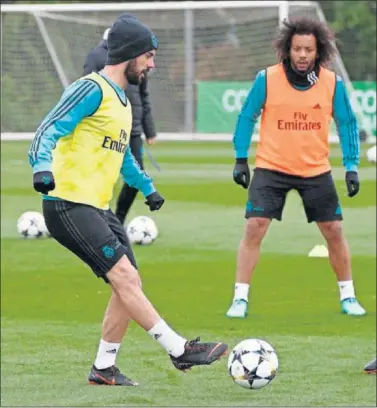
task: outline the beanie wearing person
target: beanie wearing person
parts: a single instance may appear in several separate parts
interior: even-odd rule
[[[135,58],[158,47],[158,40],[150,29],[133,16],[128,14],[122,14],[114,23],[110,29],[107,40],[108,49],[108,53],[106,65],[116,65]]]

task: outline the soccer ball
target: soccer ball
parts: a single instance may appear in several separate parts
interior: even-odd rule
[[[146,245],[151,244],[157,238],[158,234],[158,230],[156,225],[152,218],[145,216],[137,216],[131,220],[127,227],[126,231],[129,239],[133,244]]]
[[[50,236],[50,235],[46,226],[44,218],[42,214],[38,212],[34,211],[27,211],[20,216],[17,222],[17,231],[21,237],[30,239],[37,238],[41,238]]]
[[[259,389],[264,387],[270,383],[275,378],[278,368],[278,358],[273,347],[268,343],[259,339],[248,339],[239,343],[231,352],[228,359],[228,371],[235,383],[246,389]]]
[[[372,163],[376,163],[376,145],[374,145],[367,150],[366,154],[368,161]]]

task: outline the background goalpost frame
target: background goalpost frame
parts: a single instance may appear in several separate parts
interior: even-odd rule
[[[90,11],[144,11],[149,10],[153,11],[174,10],[191,10],[221,8],[245,8],[270,7],[279,8],[282,4],[291,2],[287,1],[232,1],[216,1],[216,3],[212,1],[170,1],[159,3],[152,2],[138,3],[106,3],[105,8],[103,3],[69,3],[45,4],[41,3],[35,4],[7,4],[1,5],[1,12],[28,12],[32,13],[37,12],[55,12]],[[315,7],[315,1],[293,1],[294,5],[300,7]]]
[[[102,3],[42,4],[9,4],[1,5],[1,13],[30,13],[34,18],[63,88],[69,86],[69,81],[61,62],[57,50],[50,37],[42,18],[44,14],[54,13],[96,11],[117,11],[121,12],[134,11],[152,11],[181,10],[184,14],[184,78],[184,114],[182,118],[182,132],[191,135],[193,141],[203,136],[206,140],[202,133],[195,133],[195,113],[196,109],[195,92],[195,76],[196,72],[195,49],[195,25],[194,10],[220,9],[277,8],[278,23],[281,27],[283,21],[289,18],[290,5],[295,8],[302,7],[310,7],[321,21],[327,21],[319,3],[315,1],[233,1],[169,1],[161,3],[150,2],[142,3]],[[344,80],[349,91],[354,89],[340,55],[338,49],[335,57],[338,69]],[[9,132],[2,133],[0,138],[9,140]],[[27,135],[27,132],[18,132],[14,139],[18,139],[23,135]],[[224,140],[224,134],[218,134],[218,139]],[[177,137],[178,132],[172,131],[173,139]],[[212,138],[216,141],[216,134],[212,134]],[[159,132],[167,135],[167,132]],[[56,17],[51,14],[51,18]],[[333,141],[337,138],[332,137]]]

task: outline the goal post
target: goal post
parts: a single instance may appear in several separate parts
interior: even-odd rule
[[[150,74],[149,86],[152,103],[152,110],[158,132],[165,140],[230,140],[242,100],[259,70],[275,63],[275,54],[271,44],[277,29],[285,19],[300,13],[312,15],[320,19],[324,17],[319,5],[312,1],[177,1],[137,3],[15,4],[1,5],[2,41],[2,87],[1,138],[6,139],[31,137],[45,115],[56,103],[65,87],[81,76],[86,55],[101,41],[104,32],[120,13],[127,12],[133,14],[150,27],[159,39],[160,45],[156,60],[156,68]],[[224,110],[222,89],[233,89],[240,94],[240,99],[232,111]],[[343,77],[350,92],[352,85],[339,54],[333,68]],[[363,123],[363,118],[359,115],[359,124]]]

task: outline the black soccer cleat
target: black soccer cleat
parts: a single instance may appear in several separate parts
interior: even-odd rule
[[[376,374],[377,372],[376,364],[376,359],[374,359],[374,360],[368,363],[364,368],[365,373],[370,374]]]
[[[209,365],[217,360],[227,352],[228,346],[223,343],[200,343],[200,336],[194,340],[186,342],[185,347],[185,351],[182,355],[178,357],[174,357],[170,355],[170,357],[175,367],[179,370],[183,371],[190,370],[193,366],[202,365]]]
[[[103,369],[98,369],[93,365],[89,374],[89,379],[88,377],[89,384],[96,385],[102,385],[125,386],[135,386],[140,385],[136,382],[135,382],[123,375],[117,367],[113,366]]]

